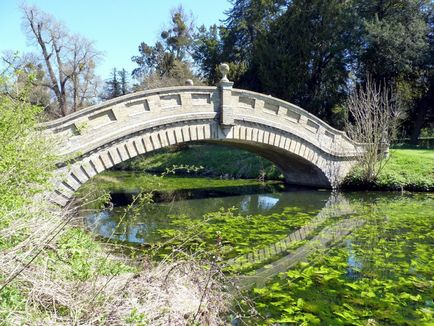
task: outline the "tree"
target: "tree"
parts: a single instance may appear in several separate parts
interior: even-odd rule
[[[354,13],[348,3],[336,0],[328,1],[315,0],[310,2],[309,7],[303,0],[294,0],[289,4],[286,12],[272,23],[268,32],[258,38],[256,42],[253,58],[257,67],[258,76],[261,83],[262,91],[295,103],[324,119],[331,120],[331,109],[343,101],[347,93],[347,85],[349,69],[352,58],[349,54],[349,50],[354,42]]]
[[[13,71],[16,77],[16,86],[22,88],[28,88],[28,99],[32,105],[42,106],[47,111],[50,107],[51,98],[49,90],[41,84],[47,83],[46,82],[45,72],[42,65],[34,54],[30,53],[24,54],[19,56],[16,52],[5,51],[2,60],[7,66],[9,70]],[[9,92],[9,96],[14,97],[17,92]]]
[[[206,78],[209,84],[215,84],[219,79],[218,65],[223,62],[229,64],[230,68],[230,73],[229,78],[235,82],[236,86],[260,91],[260,81],[257,76],[257,67],[252,59],[256,42],[259,36],[267,33],[271,22],[281,15],[286,5],[286,0],[232,0],[233,7],[227,13],[228,16],[223,25],[219,26],[213,25],[207,30],[204,26],[200,27],[198,31],[194,36],[193,58],[200,68],[202,72],[202,76]]]
[[[8,212],[16,210],[16,213],[27,204],[33,203],[35,194],[40,193],[47,190],[52,171],[55,166],[55,156],[51,153],[52,143],[48,142],[43,133],[37,132],[36,125],[39,121],[39,114],[42,110],[41,106],[33,105],[29,97],[34,88],[33,84],[37,73],[22,70],[16,68],[24,59],[18,58],[0,70],[0,146],[1,150],[0,161],[0,224],[3,228],[8,221],[6,217]]]
[[[223,52],[225,59],[224,61],[229,63],[230,69],[235,72],[234,81],[237,87],[242,87],[257,91],[262,91],[262,82],[258,74],[258,67],[257,63],[254,59],[258,39],[267,35],[271,24],[283,14],[287,6],[290,1],[284,0],[232,0],[233,8],[227,12],[228,17],[225,21],[226,30],[224,35]]]
[[[431,10],[429,22],[430,29],[429,36],[430,50],[422,69],[420,77],[422,89],[422,95],[416,102],[416,104],[409,115],[413,118],[407,124],[411,132],[410,133],[411,138],[410,140],[412,144],[417,144],[423,127],[430,128],[431,134],[434,129],[434,10]]]
[[[411,115],[414,119],[409,122],[410,136],[410,143],[415,145],[419,143],[419,138],[421,131],[424,126],[429,127],[432,134],[434,127],[434,69],[432,66],[428,73],[427,84],[427,88],[426,92],[417,102],[411,113]]]
[[[422,126],[430,119],[432,107],[430,94],[433,56],[430,52],[430,41],[432,45],[433,31],[433,2],[429,0],[370,0],[368,1],[358,1],[358,12],[361,19],[360,28],[360,44],[357,56],[358,65],[356,72],[362,81],[365,74],[370,74],[377,83],[384,81],[394,87],[400,94],[403,106],[408,110],[408,120],[405,125],[407,133],[411,135],[412,142],[416,143]]]
[[[417,68],[421,65],[428,54],[429,48],[428,36],[429,32],[428,22],[432,4],[429,0],[365,0],[357,2],[357,9],[361,19],[360,26],[360,47],[358,55],[359,75],[361,79],[369,73],[375,81],[386,81],[386,83],[396,83],[400,77],[413,77]]]
[[[168,29],[162,31],[160,39],[152,46],[142,42],[139,46],[139,56],[132,56],[132,61],[137,63],[138,67],[132,71],[133,76],[141,82],[140,88],[148,88],[157,87],[161,84],[168,86],[173,83],[178,85],[184,83],[185,79],[193,79],[194,75],[191,68],[190,55],[190,50],[192,43],[192,37],[193,25],[190,19],[181,6],[171,11],[171,23]]]
[[[370,74],[377,84],[384,82],[399,92],[402,106],[408,110],[407,132],[416,140],[421,129],[433,120],[432,94],[433,46],[434,25],[433,20],[433,2],[429,0],[353,0],[349,1],[261,0],[232,0],[233,7],[227,12],[228,17],[222,26],[201,27],[195,35],[193,58],[210,85],[218,81],[217,65],[226,61],[231,67],[231,78],[236,86],[269,94],[294,102],[336,126],[347,113],[342,105],[354,83],[364,84],[366,75]]]
[[[97,93],[97,79],[95,75],[95,65],[101,54],[94,47],[93,43],[82,36],[70,34],[65,27],[51,16],[41,11],[37,7],[22,5],[23,17],[23,27],[28,39],[38,47],[47,76],[46,81],[42,86],[49,88],[57,105],[54,114],[58,116],[64,116],[81,108],[92,102]]]
[[[110,79],[106,81],[105,82],[104,92],[102,96],[103,99],[106,100],[110,99],[115,98],[122,95],[121,84],[121,82],[117,79],[118,77],[118,73],[116,69],[117,68],[113,68]]]
[[[202,77],[206,79],[209,85],[215,85],[219,79],[218,67],[220,63],[225,62],[222,51],[222,26],[219,27],[214,24],[207,29],[203,24],[200,28],[199,26],[198,32],[194,34],[194,39],[192,57],[195,63],[199,66]]]
[[[346,125],[347,132],[352,139],[360,143],[365,144],[364,148],[365,152],[361,153],[361,157],[359,161],[363,181],[367,182],[371,182],[375,180],[385,163],[384,156],[389,145],[396,135],[398,124],[402,118],[402,113],[397,96],[386,84],[376,84],[372,77],[368,76],[364,85],[357,87],[350,95],[346,101],[345,105],[350,115]]]
[[[115,98],[119,96],[125,95],[129,93],[128,77],[125,69],[118,71],[114,67],[110,77],[105,83],[104,89],[101,98],[104,100]]]
[[[233,5],[232,9],[227,12],[228,17],[225,21],[228,34],[225,39],[225,47],[230,48],[233,55],[233,59],[238,60],[251,60],[253,53],[256,39],[267,31],[270,25],[276,18],[280,16],[289,1],[283,0],[231,0]]]
[[[118,72],[118,73],[120,80],[120,90],[122,95],[125,95],[129,93],[130,92],[129,87],[129,82],[127,72],[125,69],[123,69]]]

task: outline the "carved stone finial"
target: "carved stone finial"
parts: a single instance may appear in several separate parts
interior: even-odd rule
[[[193,80],[189,79],[188,79],[186,80],[185,81],[185,86],[193,86],[194,84]]]
[[[225,63],[221,63],[223,64],[220,64],[219,69],[221,73],[223,76],[221,80],[223,82],[229,82],[229,78],[228,80],[227,75],[228,74],[230,69],[229,70],[229,65]]]

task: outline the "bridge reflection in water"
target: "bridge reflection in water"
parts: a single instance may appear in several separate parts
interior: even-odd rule
[[[355,229],[364,224],[362,220],[350,216],[355,212],[351,207],[349,202],[343,194],[333,192],[323,208],[314,219],[304,226],[291,233],[286,237],[273,244],[255,251],[246,255],[240,256],[230,260],[226,263],[230,267],[235,267],[235,270],[243,271],[243,265],[246,265],[247,269],[251,270],[253,266],[264,266],[257,269],[253,272],[240,276],[235,279],[236,284],[242,288],[247,288],[254,285],[258,286],[262,286],[272,277],[291,268],[300,262],[305,260],[308,256],[316,251],[325,249],[342,241],[348,235]]]
[[[144,212],[142,219],[128,222],[128,217],[124,222],[124,227],[119,228],[119,220],[116,216],[116,208],[110,213],[104,211],[88,216],[87,222],[92,231],[113,239],[138,243],[158,241],[158,237],[153,236],[158,229],[167,227],[168,220],[166,215],[173,214],[177,215],[188,212],[187,218],[199,218],[207,213],[221,209],[234,207],[242,214],[248,215],[261,214],[265,215],[282,212],[285,208],[298,207],[305,212],[319,211],[320,212],[305,225],[272,244],[246,254],[224,261],[221,265],[227,270],[242,275],[235,277],[235,283],[241,288],[247,288],[256,285],[260,286],[275,275],[288,269],[307,258],[311,254],[318,250],[322,250],[339,243],[349,234],[364,223],[360,219],[352,217],[354,211],[345,196],[339,193],[332,192],[308,191],[300,190],[296,191],[253,194],[234,196],[173,201],[169,203],[154,204],[150,211]]]

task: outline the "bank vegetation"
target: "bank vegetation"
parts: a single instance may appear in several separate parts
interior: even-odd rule
[[[0,179],[0,325],[103,324],[123,325],[128,324],[176,325],[199,324],[217,325],[222,323],[225,315],[229,310],[230,294],[223,288],[224,282],[218,266],[209,261],[197,261],[194,256],[184,254],[181,259],[176,251],[164,260],[157,263],[151,262],[143,250],[132,250],[128,252],[120,245],[105,241],[99,241],[85,229],[83,220],[77,213],[77,207],[60,208],[49,203],[54,168],[57,158],[52,151],[56,140],[47,138],[35,128],[43,108],[30,104],[28,91],[31,87],[32,75],[10,67],[0,74]],[[130,205],[126,210],[135,210],[134,205]]]

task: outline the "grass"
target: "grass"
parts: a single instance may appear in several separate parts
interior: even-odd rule
[[[344,187],[351,188],[359,188],[379,190],[397,190],[420,191],[434,191],[434,150],[426,149],[391,149],[388,161],[377,177],[377,180],[370,184],[366,184],[361,179],[359,171],[355,168],[350,175],[346,178]]]
[[[27,324],[46,324],[48,319],[54,322],[53,316],[57,315],[59,319],[66,319],[77,313],[77,308],[81,303],[77,296],[79,286],[92,282],[99,277],[115,277],[123,273],[132,273],[136,268],[125,263],[126,259],[116,257],[108,251],[104,244],[97,242],[94,236],[80,228],[65,226],[53,241],[48,241],[64,221],[59,217],[50,215],[45,212],[38,210],[39,215],[24,219],[18,217],[6,227],[2,228],[2,256],[0,260],[0,285],[8,284],[0,291],[0,325]],[[24,226],[25,230],[21,231],[19,243],[8,235],[16,233],[17,229]],[[8,280],[19,268],[23,268],[22,272],[13,280],[9,284]],[[81,289],[80,293],[84,296],[93,294],[90,288],[85,290]]]

